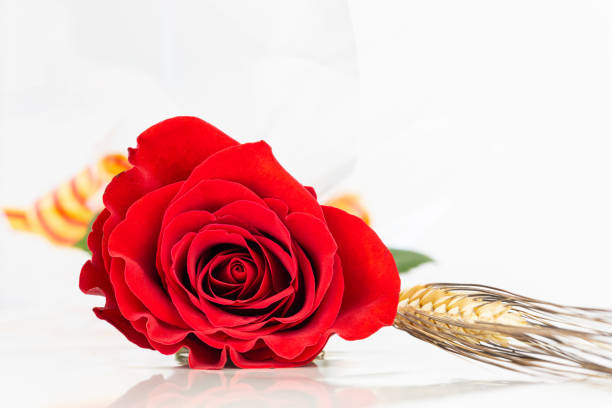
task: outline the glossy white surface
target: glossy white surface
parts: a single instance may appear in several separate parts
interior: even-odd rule
[[[384,329],[368,340],[350,343],[335,338],[328,345],[324,359],[306,367],[290,369],[264,370],[227,369],[218,371],[199,371],[178,367],[171,356],[165,356],[130,345],[103,322],[94,321],[87,311],[64,309],[42,321],[32,320],[2,324],[3,346],[1,352],[3,387],[2,400],[13,406],[34,407],[178,407],[342,407],[419,406],[437,407],[478,405],[507,407],[543,405],[554,401],[554,406],[573,406],[581,402],[606,407],[612,399],[612,383],[542,381],[483,366],[450,355],[392,328]]]
[[[405,285],[433,281],[478,282],[557,302],[612,308],[610,289],[612,282],[612,191],[610,187],[612,139],[612,7],[609,1],[576,1],[536,0],[507,2],[475,1],[310,1],[230,2],[110,1],[101,2],[0,0],[0,205],[28,203],[106,150],[133,145],[136,135],[148,125],[174,114],[197,114],[241,141],[267,139],[283,163],[306,184],[313,184],[324,197],[346,189],[360,193],[371,210],[376,230],[388,244],[425,251],[438,261],[407,275]],[[10,232],[0,220],[0,405],[19,407],[114,407],[435,406],[524,407],[539,406],[611,406],[612,385],[586,382],[542,382],[464,361],[388,327],[360,343],[331,340],[324,360],[300,369],[202,372],[177,368],[172,358],[132,346],[109,325],[95,319],[90,309],[103,299],[84,296],[77,290],[78,273],[85,256],[77,251],[53,248],[38,238]]]

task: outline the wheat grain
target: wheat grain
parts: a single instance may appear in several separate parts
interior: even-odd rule
[[[605,376],[612,375],[612,311],[562,306],[521,296],[495,288],[479,285],[449,284],[431,284],[416,286],[401,292],[394,326],[430,343],[460,355],[516,371],[529,372],[537,371],[557,375],[577,375]]]
[[[485,339],[489,341],[507,345],[507,337],[489,330],[469,329],[443,323],[440,318],[451,319],[457,323],[471,324],[478,322],[483,322],[519,326],[523,326],[528,323],[521,315],[499,301],[491,302],[486,302],[481,299],[444,289],[440,289],[421,285],[417,285],[408,290],[402,291],[398,310],[408,312],[412,309],[417,310],[424,316],[438,317],[438,319],[429,319],[430,323],[446,330],[454,329],[457,335],[466,334],[461,337],[467,341],[477,342]]]

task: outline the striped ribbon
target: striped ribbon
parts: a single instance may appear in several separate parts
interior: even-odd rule
[[[69,180],[43,196],[28,208],[3,208],[4,213],[13,229],[39,234],[55,244],[72,246],[81,240],[88,232],[88,228],[92,220],[101,206],[101,193],[108,182],[116,175],[130,167],[126,157],[120,154],[111,154],[103,157],[94,165],[88,167]]]

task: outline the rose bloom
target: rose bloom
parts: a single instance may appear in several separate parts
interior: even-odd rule
[[[139,136],[137,149],[129,149],[129,161],[134,167],[114,177],[104,193],[105,208],[94,223],[87,242],[93,257],[83,266],[79,286],[84,293],[106,296],[105,306],[93,309],[96,315],[114,326],[136,345],[172,355],[182,347],[189,348],[189,365],[193,368],[221,368],[230,362],[239,367],[286,367],[303,365],[312,362],[334,332],[348,340],[362,339],[394,321],[399,296],[400,280],[392,255],[374,232],[362,220],[339,209],[318,204],[314,190],[299,183],[277,162],[266,142],[240,144],[206,122],[194,117],[175,117],[153,126]]]

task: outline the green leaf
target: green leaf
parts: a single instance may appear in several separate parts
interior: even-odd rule
[[[393,248],[389,248],[390,251],[396,263],[399,273],[404,273],[424,263],[433,262],[433,259],[423,254],[408,250],[399,249]]]
[[[87,240],[88,242],[88,237],[92,229],[93,224],[96,219],[98,214],[96,214],[89,223],[86,234],[76,243],[72,247],[78,248],[88,253],[88,254],[92,254],[88,247]]]

